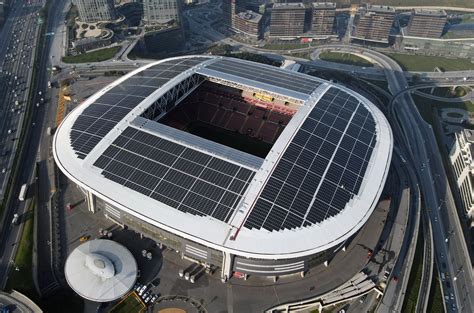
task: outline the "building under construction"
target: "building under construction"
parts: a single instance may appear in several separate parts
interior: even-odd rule
[[[275,3],[273,7],[271,15],[270,30],[270,37],[276,37],[280,38],[285,37],[297,37],[303,34],[304,30],[305,20],[305,14],[306,10],[303,3]]]
[[[435,38],[440,38],[443,32],[443,30],[447,21],[447,13],[443,10],[436,10],[418,9],[414,9],[410,18],[408,26],[406,36],[416,37]]]
[[[336,7],[336,3],[324,2],[312,3],[312,12],[311,31],[313,35],[320,36],[328,36],[333,33],[333,29],[335,17]]]
[[[388,43],[388,40],[395,15],[395,8],[388,6],[368,5],[365,7],[361,7],[355,17],[354,23],[355,28],[352,34],[352,38],[357,39],[382,43]]]

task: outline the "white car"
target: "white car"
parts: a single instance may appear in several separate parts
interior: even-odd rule
[[[149,301],[150,303],[151,297],[152,296],[149,296],[144,299],[144,303],[147,304]]]
[[[145,284],[143,287],[141,287],[139,291],[138,292],[138,293],[140,296],[146,291],[147,287]]]

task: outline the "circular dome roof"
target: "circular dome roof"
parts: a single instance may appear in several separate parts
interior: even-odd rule
[[[136,261],[130,251],[122,245],[111,240],[97,239],[85,243],[76,248],[69,256],[66,262],[65,269],[65,273],[67,281],[71,288],[82,297],[95,302],[105,302],[112,301],[126,294],[134,286],[137,276],[137,266]]]

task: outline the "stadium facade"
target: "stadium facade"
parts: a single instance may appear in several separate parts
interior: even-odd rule
[[[224,281],[235,272],[256,275],[275,276],[306,272],[312,265],[324,262],[351,240],[369,218],[378,202],[389,170],[393,141],[391,129],[384,115],[367,99],[349,89],[315,77],[270,66],[236,59],[210,56],[186,56],[158,61],[131,72],[96,93],[69,114],[58,128],[53,141],[54,158],[61,171],[85,192],[90,210],[106,217],[181,253],[182,257],[220,268]]]

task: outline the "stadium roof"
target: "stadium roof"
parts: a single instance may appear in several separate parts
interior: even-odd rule
[[[393,139],[389,124],[381,112],[364,97],[344,87],[307,75],[261,64],[230,58],[203,56],[171,58],[153,63],[129,73],[92,96],[67,116],[56,132],[53,144],[53,153],[58,166],[71,180],[126,212],[161,228],[213,248],[250,257],[274,259],[304,256],[325,250],[347,239],[363,226],[376,206],[387,176],[391,158]],[[190,134],[146,118],[146,112],[157,109],[165,111],[170,105],[162,100],[170,98],[172,91],[203,77],[278,95],[300,101],[301,106],[280,135],[265,159]]]
[[[115,300],[127,293],[134,286],[137,276],[137,266],[136,261],[128,249],[120,244],[110,240],[96,239],[82,244],[78,247],[68,256],[65,266],[65,276],[68,283],[72,289],[82,297],[95,302],[107,302]]]

